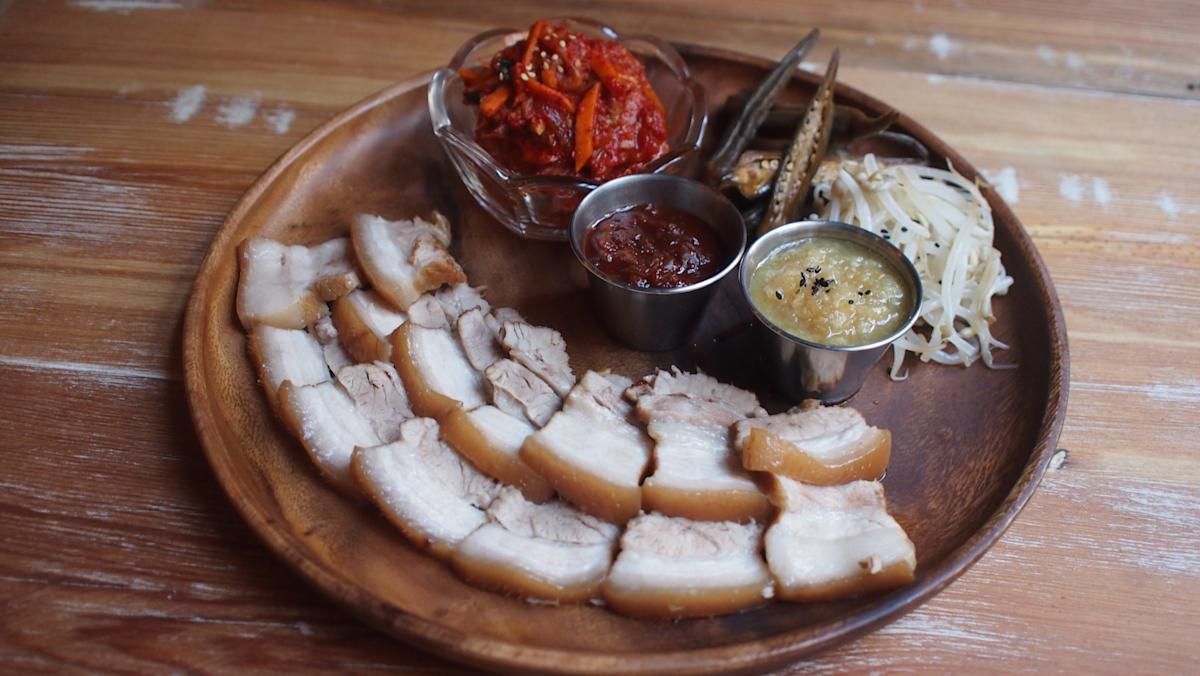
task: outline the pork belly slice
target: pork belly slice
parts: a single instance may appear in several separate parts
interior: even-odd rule
[[[279,391],[280,410],[285,422],[304,447],[322,474],[341,490],[351,494],[356,492],[350,473],[351,455],[357,446],[374,446],[382,443],[367,419],[360,414],[350,396],[331,382],[301,386],[285,380]]]
[[[650,440],[633,421],[631,406],[621,398],[621,392],[630,385],[630,380],[589,371],[570,392],[562,409],[551,418],[547,425],[527,439],[521,449],[521,457],[548,480],[562,496],[586,512],[613,523],[622,524],[638,514],[641,504],[640,481],[650,457]]]
[[[640,427],[636,423],[634,407],[622,397],[622,393],[631,383],[630,379],[616,374],[588,371],[577,385],[571,389],[564,401],[564,409],[577,410],[598,421],[610,424],[613,431],[635,439],[648,440]]]
[[[324,301],[330,301],[358,287],[361,283],[352,265],[347,238],[337,238],[312,247],[283,244],[267,238],[252,238],[241,244],[240,259],[241,265],[237,299],[237,312],[244,327],[249,329],[259,324],[267,324],[281,328],[302,329],[329,311]]]
[[[356,362],[343,347],[340,342],[338,332],[330,316],[326,315],[315,321],[310,328],[310,331],[320,345],[326,363],[330,371],[335,374],[346,366],[352,365]]]
[[[901,586],[914,580],[916,561],[914,545],[897,522],[888,514],[882,485],[875,481],[859,481],[837,486],[812,486],[776,476],[772,496],[782,511],[765,534],[766,560],[776,583],[776,593],[781,598],[798,601],[816,601],[847,597]]]
[[[375,291],[353,291],[333,304],[332,318],[342,344],[348,353],[359,363],[390,360],[391,354],[390,335],[406,320],[406,316]]]
[[[437,213],[432,223],[419,218],[408,220],[390,221],[374,215],[360,214],[350,228],[355,253],[364,273],[376,290],[400,310],[405,310],[420,297],[423,292],[437,289],[445,284],[455,284],[466,280],[465,274],[446,249],[451,240],[449,223]]]
[[[528,323],[518,311],[512,308],[506,307],[498,307],[491,310],[488,314],[489,325],[498,333],[503,324],[508,322],[519,323]]]
[[[645,377],[626,390],[625,397],[636,403],[642,396],[676,394],[717,403],[743,417],[760,417],[766,415],[755,394],[732,385],[725,384],[702,372],[686,373],[673,366],[670,372],[659,370],[654,374]]]
[[[543,503],[553,497],[555,491],[548,481],[521,459],[519,452],[525,440],[536,429],[522,418],[514,417],[493,406],[483,406],[469,411],[454,407],[442,420],[442,438],[481,471],[505,484],[517,487],[530,500]]]
[[[289,380],[300,387],[330,381],[330,373],[320,346],[316,339],[304,329],[283,329],[263,324],[251,330],[248,343],[250,357],[255,366],[271,407],[277,410],[277,395],[282,382]]]
[[[442,306],[433,294],[425,293],[406,310],[407,320],[428,328],[450,329],[451,325]]]
[[[449,330],[433,329],[406,322],[392,334],[393,363],[403,382],[413,409],[419,415],[441,419],[454,408],[474,409],[486,403],[486,384],[481,374],[470,365],[459,342]]]
[[[773,595],[771,579],[761,553],[763,529],[761,525],[689,520],[653,514],[642,515],[630,522],[621,538],[621,550],[603,586],[603,599],[617,612],[638,617],[659,618],[703,617],[730,613],[765,603]]]
[[[489,522],[473,532],[457,546],[450,563],[462,577],[477,585],[523,596],[559,602],[578,602],[587,600],[596,594],[609,569],[619,533],[618,527],[581,512],[560,500],[540,505],[526,500],[519,491],[506,487],[488,509]]]
[[[363,491],[412,542],[442,559],[446,559],[460,542],[487,521],[484,511],[499,493],[499,484],[478,471],[438,439],[438,424],[431,418],[415,418],[402,424],[398,441],[389,444],[358,448],[353,455],[352,470],[355,481]]]
[[[654,441],[654,471],[642,485],[642,509],[660,512],[665,515],[707,521],[766,521],[773,512],[769,499],[742,464],[732,445],[732,425],[744,417],[720,404],[680,394],[642,395],[638,401],[637,412]]]
[[[856,409],[843,407],[800,407],[783,414],[741,421],[735,425],[735,444],[747,469],[783,475],[796,480],[818,485],[834,485],[856,480],[874,480],[882,476],[890,459],[891,431],[870,427]]]
[[[338,370],[336,380],[350,396],[357,410],[367,421],[383,444],[399,439],[401,424],[414,416],[401,380],[391,364],[384,362],[351,365]]]
[[[466,312],[472,309],[478,309],[484,314],[491,312],[491,307],[487,300],[483,298],[481,288],[473,287],[464,282],[438,289],[435,293],[434,297],[443,311],[449,323],[453,324]]]
[[[455,329],[469,361],[478,371],[484,371],[497,362],[506,359],[506,349],[500,337],[503,324],[512,321],[524,323],[519,314],[510,308],[496,308],[489,312],[473,306],[457,317]],[[521,366],[522,371],[537,379],[542,380],[526,367]]]
[[[503,356],[496,331],[490,326],[486,315],[478,308],[472,308],[459,316],[456,322],[456,331],[466,356],[471,365],[478,371],[484,371]]]
[[[499,331],[501,343],[508,352],[512,359],[525,366],[549,384],[559,396],[566,396],[575,383],[575,377],[570,367],[565,342],[559,332],[546,327],[538,327],[522,322],[505,321]]]
[[[548,384],[527,368],[516,362],[509,359],[499,359],[483,372],[492,389],[493,403],[502,410],[511,415],[525,418],[538,427],[543,427],[562,406],[563,401]]]

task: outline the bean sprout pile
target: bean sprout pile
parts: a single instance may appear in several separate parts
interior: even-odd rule
[[[882,164],[871,153],[862,158],[830,160],[823,164],[814,180],[814,200],[818,217],[853,224],[883,236],[900,249],[914,265],[925,288],[917,326],[930,329],[927,337],[913,328],[895,342],[891,375],[895,381],[908,378],[900,372],[907,353],[915,353],[922,361],[969,366],[979,358],[990,368],[1012,368],[1016,365],[994,363],[993,350],[1009,347],[991,335],[992,296],[1005,294],[1013,283],[1001,263],[999,251],[993,247],[994,227],[990,208],[976,185],[955,171],[908,164]]]

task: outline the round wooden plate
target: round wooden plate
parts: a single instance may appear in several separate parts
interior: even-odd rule
[[[210,462],[232,501],[267,544],[311,583],[369,623],[424,649],[460,661],[506,670],[591,673],[747,671],[772,667],[878,627],[933,596],[978,559],[1007,528],[1033,492],[1055,446],[1066,408],[1068,355],[1062,312],[1046,270],[1022,225],[991,189],[985,189],[996,221],[996,244],[1016,285],[996,303],[998,337],[1013,346],[1000,359],[1020,364],[1014,371],[911,363],[907,382],[890,382],[882,362],[851,404],[895,436],[891,466],[884,481],[890,507],[916,545],[919,561],[915,583],[890,593],[834,603],[806,604],[778,603],[742,614],[676,623],[631,620],[596,606],[540,606],[467,586],[442,564],[416,550],[370,506],[338,495],[319,478],[303,450],[271,415],[246,354],[246,338],[234,311],[238,243],[257,234],[293,243],[314,243],[345,233],[351,217],[363,211],[398,219],[439,209],[455,224],[453,251],[475,285],[485,285],[492,304],[515,307],[533,322],[555,327],[565,335],[574,369],[607,368],[637,378],[657,366],[702,364],[738,381],[754,383],[735,341],[700,341],[700,348],[661,354],[634,353],[615,344],[595,323],[578,266],[565,245],[521,240],[490,220],[468,196],[431,134],[425,96],[427,77],[395,85],[340,114],[297,144],[252,186],[222,226],[201,268],[188,307],[184,339],[186,380],[193,417]],[[772,63],[715,49],[684,46],[680,50],[708,92],[710,108],[758,82]],[[971,179],[978,174],[970,164],[920,125],[902,115],[898,124]],[[876,114],[888,107],[860,92],[839,84],[837,100]],[[816,77],[799,73],[787,95],[803,101],[815,87]],[[728,293],[715,306],[730,305]]]

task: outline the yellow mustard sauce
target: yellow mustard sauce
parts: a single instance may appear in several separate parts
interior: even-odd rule
[[[890,336],[903,325],[911,306],[903,280],[891,265],[867,248],[854,242],[830,238],[810,238],[783,246],[773,252],[753,271],[749,283],[751,300],[759,312],[779,328],[795,336],[813,343],[837,346],[852,346],[868,344]]]

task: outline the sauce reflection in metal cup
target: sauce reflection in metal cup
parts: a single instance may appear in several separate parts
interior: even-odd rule
[[[569,235],[572,250],[588,274],[594,308],[604,328],[622,343],[641,351],[664,351],[680,346],[696,327],[722,280],[739,265],[746,242],[745,226],[740,213],[728,199],[702,183],[676,176],[643,174],[627,176],[604,183],[583,199],[573,217]],[[714,229],[724,244],[729,260],[713,275],[693,284],[676,288],[639,288],[611,279],[601,272],[585,253],[584,244],[589,230],[603,218],[617,211],[641,205],[650,205],[682,211],[698,218]]]
[[[836,221],[812,220],[790,223],[771,230],[752,244],[746,253],[739,272],[739,281],[743,296],[757,320],[756,330],[763,353],[764,373],[781,392],[794,400],[817,399],[830,404],[842,402],[854,395],[862,385],[871,369],[890,345],[913,326],[919,314],[923,293],[922,285],[917,271],[902,252],[885,239],[864,229]],[[753,302],[750,290],[751,278],[760,265],[773,253],[791,244],[812,238],[824,238],[848,241],[864,246],[893,268],[903,281],[910,311],[899,328],[883,338],[866,344],[849,346],[825,345],[800,338],[784,330],[767,318]]]

